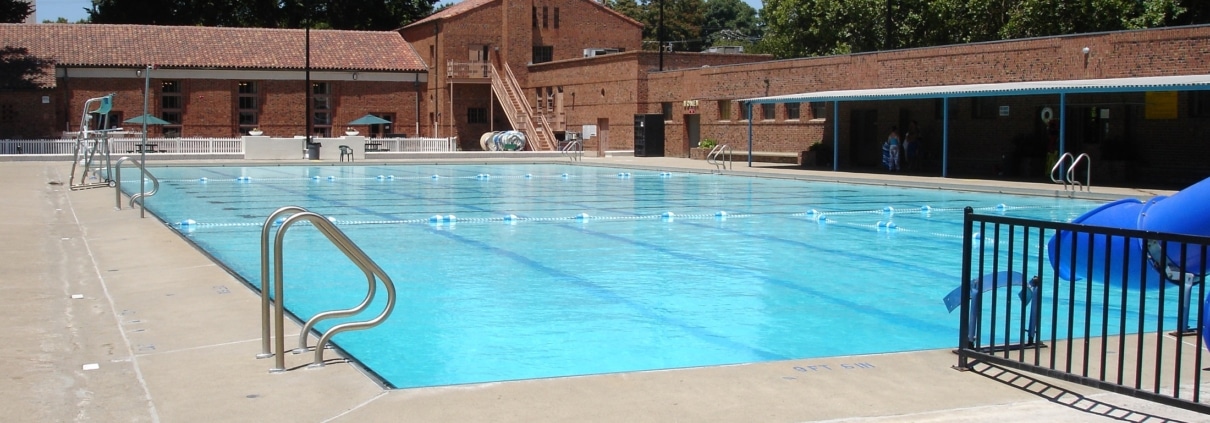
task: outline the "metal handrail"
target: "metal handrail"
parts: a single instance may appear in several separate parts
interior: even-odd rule
[[[722,144],[714,147],[707,155],[706,159],[708,163],[716,166],[716,171],[726,170],[732,166],[732,150],[729,144]],[[719,156],[723,157],[723,161],[719,161]]]
[[[1067,180],[1071,182],[1077,188],[1082,191],[1086,186],[1089,192],[1091,189],[1091,158],[1085,152],[1076,157],[1067,171]],[[1084,160],[1088,161],[1085,178],[1085,182],[1082,186],[1079,180],[1076,179],[1074,175],[1077,166]]]
[[[1057,160],[1050,172],[1050,179],[1055,183],[1064,184],[1065,191],[1069,182],[1065,177],[1066,174],[1062,171],[1064,163],[1069,159],[1074,161],[1074,156],[1068,152],[1064,152]]]
[[[582,160],[583,152],[583,147],[581,141],[577,139],[567,142],[560,150],[561,155],[568,157],[572,161],[578,161]]]
[[[267,271],[267,235],[276,217],[294,211],[298,211],[282,221],[275,238],[273,249],[274,286],[273,291],[276,295],[277,306],[274,316],[274,328],[278,335],[275,344],[275,366],[270,372],[284,372],[284,298],[283,253],[282,248],[284,236],[290,226],[299,221],[306,221],[315,227],[364,272],[367,278],[368,291],[365,299],[356,307],[319,313],[306,322],[300,335],[300,349],[306,351],[306,336],[318,321],[330,318],[351,316],[362,312],[371,304],[376,293],[376,278],[381,280],[387,292],[387,303],[380,314],[368,320],[338,324],[322,334],[315,347],[315,356],[311,367],[323,367],[323,351],[332,337],[344,331],[371,328],[380,324],[392,313],[396,299],[394,284],[386,273],[329,220],[323,216],[300,207],[288,206],[277,210],[267,219],[262,229],[262,323],[266,323],[265,315],[268,292],[265,288]],[[263,339],[267,341],[269,333],[267,323],[262,330]],[[257,357],[262,358],[267,356],[265,351]]]
[[[132,162],[138,165],[144,178],[149,178],[152,182],[152,190],[134,194],[130,197],[130,207],[134,207],[136,200],[143,198],[152,196],[158,192],[160,184],[158,180],[154,175],[147,171],[143,163],[136,159],[124,156],[119,159],[114,166],[115,204],[116,210],[121,210],[121,168],[122,164],[128,161]]]

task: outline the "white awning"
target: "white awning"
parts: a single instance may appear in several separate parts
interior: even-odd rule
[[[756,104],[837,101],[917,99],[967,97],[1006,96],[1089,93],[1210,90],[1210,75],[1183,75],[1179,76],[1166,76],[1056,81],[1040,81],[891,88],[837,90],[752,98],[739,100]]]

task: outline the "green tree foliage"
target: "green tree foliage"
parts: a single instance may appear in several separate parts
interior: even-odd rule
[[[1210,2],[1202,0],[765,0],[761,16],[765,23],[766,34],[761,44],[765,51],[782,58],[849,53],[887,49],[908,48],[1031,37],[1180,25],[1210,21]]]
[[[44,74],[44,69],[49,63],[45,60],[29,55],[27,49],[8,46],[0,49],[0,90],[23,89],[39,88],[35,82],[36,78]]]
[[[30,15],[34,12],[32,2],[28,2],[24,0],[0,0],[0,23],[22,23]]]
[[[706,0],[704,22],[701,33],[701,37],[707,46],[722,45],[740,45],[749,44],[759,39],[763,30],[757,18],[757,11],[741,0]]]
[[[644,25],[643,31],[644,49],[656,50],[660,34],[660,7],[663,6],[663,23],[664,31],[663,38],[666,43],[672,43],[675,50],[700,51],[703,41],[701,33],[705,18],[705,6],[703,0],[642,0],[638,3],[634,0],[605,0],[605,6],[636,20]]]
[[[93,0],[93,6],[89,13],[90,20],[95,23],[133,24],[300,28],[309,23],[311,27],[362,30],[393,30],[431,14],[436,0],[184,0],[169,0],[158,2],[151,8],[143,0]]]

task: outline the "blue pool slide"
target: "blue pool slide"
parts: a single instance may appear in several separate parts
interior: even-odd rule
[[[1145,248],[1141,239],[1134,239],[1126,246],[1122,237],[1100,236],[1074,238],[1072,232],[1060,232],[1048,241],[1048,253],[1051,264],[1061,277],[1070,280],[1088,278],[1139,287],[1141,272],[1146,272],[1146,286],[1153,289],[1166,280],[1154,266],[1144,264]],[[1076,219],[1075,223],[1125,229],[1134,229],[1170,233],[1210,236],[1210,177],[1170,196],[1160,196],[1144,202],[1131,198],[1115,201],[1088,212]],[[1198,275],[1205,275],[1200,249],[1190,244],[1183,259],[1186,272]],[[1165,259],[1171,263],[1182,263],[1180,247],[1178,243],[1169,243]],[[1203,322],[1203,333],[1210,333],[1210,318]],[[1210,296],[1203,305],[1203,310],[1210,310]],[[1089,268],[1088,248],[1092,249],[1092,264]],[[1078,242],[1074,249],[1074,268],[1071,255],[1073,242]],[[1109,260],[1109,274],[1105,274],[1105,259]],[[1210,336],[1204,340],[1210,349]],[[1056,251],[1060,242],[1063,251]],[[1157,248],[1151,251],[1158,255]],[[1157,263],[1161,259],[1152,257]],[[1093,274],[1086,274],[1090,268]]]

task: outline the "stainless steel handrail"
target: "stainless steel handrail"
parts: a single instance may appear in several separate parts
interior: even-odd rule
[[[583,152],[583,147],[580,140],[573,140],[568,142],[560,149],[561,155],[568,157],[572,161],[578,161],[582,160]]]
[[[269,215],[262,226],[261,237],[261,282],[260,286],[261,296],[262,343],[262,352],[255,357],[259,359],[273,356],[270,344],[270,327],[271,323],[270,316],[269,284],[270,280],[269,269],[269,238],[270,232],[276,218],[286,213],[295,212],[308,212],[305,208],[297,206],[286,206],[278,209]]]
[[[1085,153],[1082,153],[1076,157],[1068,168],[1067,173],[1067,180],[1071,182],[1075,187],[1082,191],[1086,186],[1089,192],[1091,189],[1091,159],[1089,155]],[[1076,168],[1081,162],[1087,160],[1085,180],[1083,186],[1075,177],[1075,172]]]
[[[729,144],[722,144],[714,147],[707,155],[706,161],[710,164],[715,165],[717,171],[726,170],[732,166],[732,150]],[[723,157],[723,161],[719,161],[719,156]]]
[[[366,274],[368,287],[366,298],[356,307],[319,313],[306,322],[300,335],[300,348],[305,351],[307,334],[319,320],[337,317],[346,317],[360,313],[371,304],[376,293],[376,278],[381,279],[388,296],[386,305],[380,314],[368,320],[338,324],[322,334],[315,347],[315,357],[311,367],[323,367],[323,351],[332,337],[344,331],[371,328],[380,324],[392,313],[396,298],[394,284],[386,273],[329,220],[323,216],[298,207],[289,206],[279,209],[267,219],[262,230],[262,241],[267,239],[267,234],[277,216],[293,211],[298,211],[281,222],[275,238],[273,249],[273,290],[277,305],[274,316],[274,328],[277,334],[275,345],[275,366],[270,372],[284,372],[284,299],[283,242],[285,233],[295,222],[306,221],[315,227]],[[264,289],[267,264],[266,255],[262,255],[262,307],[266,302],[268,291]],[[262,243],[262,253],[267,250],[267,242]],[[267,339],[267,324],[261,334]]]
[[[1066,178],[1066,173],[1061,170],[1064,169],[1063,164],[1069,159],[1074,162],[1074,156],[1068,152],[1064,152],[1057,160],[1050,172],[1050,177],[1053,183],[1060,183],[1064,185],[1064,189],[1067,190],[1067,185],[1069,182]]]
[[[152,189],[148,191],[131,195],[130,200],[130,207],[134,207],[135,203],[139,198],[150,197],[157,193],[160,185],[158,180],[154,175],[147,171],[143,163],[136,159],[124,156],[119,159],[114,165],[114,172],[116,209],[121,210],[121,168],[123,163],[129,161],[138,165],[144,178],[149,178],[152,182]]]

